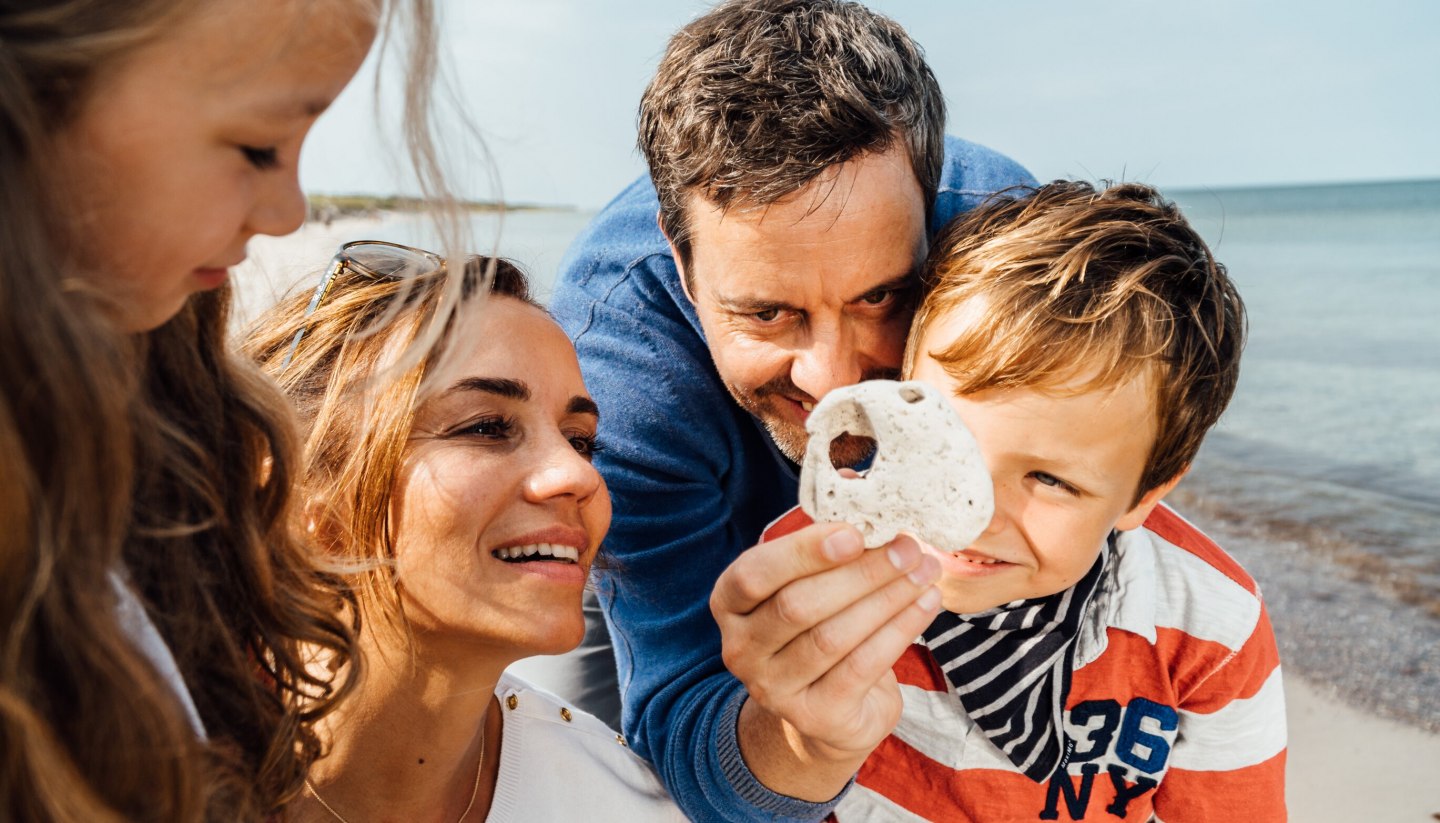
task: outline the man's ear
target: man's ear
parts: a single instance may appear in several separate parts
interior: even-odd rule
[[[660,211],[656,212],[656,222],[670,249],[678,274],[683,293],[693,306],[696,302],[694,297],[690,290],[689,281],[681,256],[676,249],[673,241],[666,230]]]
[[[1183,478],[1188,473],[1190,466],[1186,465],[1174,477],[1145,493],[1132,509],[1124,514],[1116,523],[1114,529],[1121,531],[1127,531],[1138,527],[1143,524],[1148,517],[1164,498]]]

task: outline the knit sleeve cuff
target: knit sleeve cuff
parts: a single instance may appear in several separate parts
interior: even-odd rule
[[[716,744],[717,756],[723,773],[731,788],[742,801],[771,819],[789,821],[816,821],[825,818],[844,797],[854,784],[854,778],[831,800],[818,804],[776,793],[765,786],[755,777],[743,760],[738,741],[738,721],[740,710],[749,694],[744,688],[737,688],[724,707],[718,724]]]

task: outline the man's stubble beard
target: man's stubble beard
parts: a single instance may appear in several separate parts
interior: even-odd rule
[[[738,405],[761,422],[778,449],[786,458],[797,464],[802,464],[810,436],[803,425],[788,418],[774,407],[790,398],[807,395],[796,388],[785,374],[753,390],[745,389],[726,381],[726,388]],[[870,457],[875,447],[875,441],[868,437],[857,436],[846,433],[834,439],[830,449],[832,463],[838,467],[852,467]],[[886,379],[898,379],[898,369],[880,369],[864,375],[861,380]]]

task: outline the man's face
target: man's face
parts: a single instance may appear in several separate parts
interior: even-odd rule
[[[800,463],[808,440],[804,423],[815,403],[833,389],[869,379],[897,377],[913,303],[916,275],[927,251],[923,195],[903,145],[881,154],[870,154],[827,170],[807,187],[768,207],[720,209],[694,193],[687,204],[692,250],[687,291],[696,308],[718,373],[737,402],[762,422],[784,455]],[[841,464],[852,464],[866,455],[869,442],[843,438],[831,452]]]

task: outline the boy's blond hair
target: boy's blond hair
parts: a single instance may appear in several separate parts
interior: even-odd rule
[[[920,355],[934,358],[957,383],[956,392],[967,394],[989,389],[1023,387],[1056,390],[1077,380],[1082,391],[1115,386],[1135,377],[1151,379],[1156,398],[1157,430],[1135,499],[1182,473],[1227,405],[1236,386],[1246,325],[1244,305],[1225,270],[1175,206],[1145,184],[1119,184],[1098,191],[1087,182],[1057,181],[1038,188],[1006,191],[951,223],[935,241],[925,268],[925,294],[909,334],[904,367],[908,375]],[[974,306],[979,316],[957,338],[920,353],[916,346],[928,328],[964,304]]]

